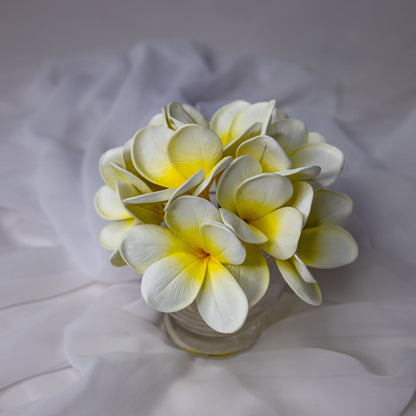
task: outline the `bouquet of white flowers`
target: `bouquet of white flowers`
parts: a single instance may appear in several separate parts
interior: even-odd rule
[[[269,271],[266,256],[273,257],[285,281],[300,298],[310,304],[319,305],[322,301],[320,288],[307,266],[318,268],[332,268],[345,265],[355,260],[358,250],[353,237],[341,227],[352,211],[353,204],[348,195],[325,189],[334,182],[343,168],[344,160],[342,151],[327,143],[321,134],[308,132],[303,122],[291,118],[272,101],[252,104],[239,100],[222,107],[215,113],[210,122],[193,106],[171,103],[157,114],[123,146],[109,150],[100,159],[100,172],[105,184],[95,195],[95,207],[100,215],[111,221],[101,232],[100,241],[104,247],[113,250],[110,260],[114,266],[128,265],[143,275],[141,287],[143,297],[149,305],[159,311],[168,313],[179,311],[194,303],[204,322],[219,333],[234,333],[245,323],[249,309],[263,297],[269,285]]]

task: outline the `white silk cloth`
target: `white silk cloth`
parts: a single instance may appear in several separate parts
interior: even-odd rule
[[[387,105],[389,116],[380,120],[362,112],[354,119],[351,107],[347,118],[339,107],[344,92],[320,77],[291,63],[264,57],[226,56],[186,41],[141,44],[125,55],[93,54],[50,61],[29,79],[12,76],[0,78],[1,185],[0,368],[0,408],[5,416],[119,415],[180,416],[193,415],[384,416],[415,415],[416,360],[415,191],[416,108],[395,115],[395,102]],[[310,308],[287,290],[268,317],[268,326],[256,346],[246,353],[220,360],[197,358],[172,346],[159,328],[160,315],[149,308],[141,298],[139,277],[131,269],[111,267],[107,252],[98,245],[98,234],[104,223],[93,210],[93,195],[102,183],[98,171],[98,158],[108,148],[122,145],[170,100],[195,105],[209,117],[222,105],[236,99],[259,101],[274,99],[293,117],[305,121],[310,131],[318,131],[346,154],[346,166],[333,189],[350,194],[356,209],[347,227],[358,241],[360,253],[355,264],[338,269],[314,272],[323,291],[324,305]]]

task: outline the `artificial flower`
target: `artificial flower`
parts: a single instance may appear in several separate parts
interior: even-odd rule
[[[260,102],[253,104],[243,100],[237,100],[222,107],[214,114],[210,122],[211,129],[216,132],[221,139],[224,147],[228,146],[240,137],[250,130],[254,131],[253,126],[256,126],[258,134],[260,133],[264,124],[268,125],[269,123],[286,118],[287,116],[285,112],[276,106],[275,100],[267,102]]]
[[[275,259],[278,267],[283,277],[291,289],[304,301],[313,305],[319,305],[322,301],[321,291],[315,279],[307,266],[324,269],[340,267],[353,262],[358,254],[358,247],[351,235],[342,227],[351,213],[353,207],[352,200],[345,194],[327,190],[316,190],[312,201],[309,196],[311,189],[306,188],[311,185],[303,183],[302,189],[298,189],[297,201],[303,205],[307,220],[301,234],[296,252],[291,258],[285,260]]]
[[[187,124],[198,124],[205,127],[209,127],[209,123],[201,112],[191,105],[185,104],[182,105],[176,102],[172,102],[167,106],[162,108],[162,112],[153,116],[148,123],[148,126],[163,126],[175,130]]]
[[[148,126],[138,131],[133,140],[131,148],[132,163],[137,171],[148,181],[164,189],[173,189],[172,193],[179,188],[183,194],[200,184],[193,192],[196,196],[208,189],[217,175],[223,171],[231,161],[231,157],[223,157],[222,144],[217,135],[210,129],[196,124],[186,124],[175,131],[164,126]],[[134,201],[139,204],[140,197]],[[177,191],[175,197],[180,196]],[[170,194],[164,201],[168,201]]]
[[[243,325],[250,307],[262,297],[268,286],[269,272],[266,261],[259,247],[247,244],[243,245],[234,233],[222,223],[219,210],[207,200],[193,196],[181,196],[174,200],[166,211],[165,220],[167,227],[152,225],[139,225],[129,230],[124,236],[120,246],[120,252],[124,260],[133,268],[143,275],[141,288],[143,297],[150,306],[162,312],[174,312],[185,308],[195,301],[200,315],[208,325],[218,332],[227,333],[235,332]]]
[[[317,305],[322,301],[320,289],[308,267],[331,268],[348,264],[356,258],[358,251],[355,241],[342,227],[352,210],[352,200],[343,194],[323,189],[334,182],[343,168],[344,158],[340,150],[328,144],[322,134],[309,132],[302,121],[291,118],[272,101],[252,104],[239,100],[222,107],[215,113],[210,122],[194,107],[173,102],[168,105],[122,146],[108,151],[100,158],[100,172],[105,184],[96,194],[95,206],[100,215],[112,222],[101,231],[100,240],[103,246],[113,250],[111,261],[116,266],[127,264],[143,275],[142,294],[148,304],[161,312],[175,312],[195,304],[203,320],[216,331],[224,333],[236,332],[244,323],[249,309],[262,298],[268,287],[269,273],[266,256],[273,257],[284,279],[299,297],[310,304]],[[216,192],[209,192],[215,182]]]
[[[254,244],[260,244],[260,247],[273,256],[280,259],[286,259],[292,256],[295,252],[302,227],[302,215],[297,209],[289,206],[283,206],[293,196],[293,186],[289,179],[276,173],[263,173],[261,164],[253,157],[249,155],[237,157],[223,173],[218,183],[217,190],[217,198],[223,220],[243,241]]]
[[[123,147],[119,147],[110,150],[103,154],[99,164],[101,177],[106,184],[97,191],[94,201],[96,211],[104,218],[111,221],[108,225],[103,228],[100,234],[100,242],[103,247],[113,250],[109,260],[116,266],[121,266],[125,264],[119,254],[118,247],[123,234],[131,227],[139,223],[145,223],[160,224],[163,220],[163,210],[160,206],[154,205],[145,207],[123,204],[123,199],[152,191],[147,184],[139,177],[127,170],[123,158]]]
[[[224,148],[224,154],[236,157],[244,155],[250,155],[254,157],[262,164],[263,172],[278,172],[292,181],[303,180],[314,180],[318,186],[326,187],[334,182],[343,168],[344,160],[343,153],[334,146],[327,144],[324,136],[318,133],[308,132],[304,123],[299,120],[289,118],[287,114],[277,107],[275,101],[251,104],[245,101],[237,100],[219,109],[211,119],[211,127],[222,140]]]

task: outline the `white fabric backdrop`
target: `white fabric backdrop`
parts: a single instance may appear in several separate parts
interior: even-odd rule
[[[0,78],[1,189],[0,372],[0,407],[4,415],[203,415],[346,415],[387,416],[416,414],[416,404],[412,401],[416,386],[416,275],[414,207],[416,203],[414,158],[415,150],[416,106],[403,113],[399,102],[386,105],[387,118],[361,116],[354,122],[338,110],[344,92],[325,80],[290,63],[264,57],[225,56],[189,42],[142,43],[125,55],[95,54],[50,61],[29,80],[11,76]],[[160,315],[150,310],[141,298],[138,278],[129,268],[117,269],[108,264],[108,254],[98,245],[98,234],[103,222],[94,212],[92,198],[101,181],[97,170],[100,153],[129,139],[163,105],[173,100],[195,105],[210,117],[217,107],[238,98],[254,101],[274,99],[293,117],[303,119],[311,131],[319,131],[346,154],[346,166],[334,189],[350,194],[355,203],[355,212],[347,227],[359,242],[360,256],[355,264],[340,269],[316,272],[325,301],[321,308],[308,307],[287,291],[269,316],[269,325],[257,345],[249,352],[224,360],[208,360],[194,357],[172,347],[158,327]]]

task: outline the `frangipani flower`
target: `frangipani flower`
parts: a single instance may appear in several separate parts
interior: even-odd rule
[[[276,106],[276,102],[273,100],[269,102],[260,102],[253,104],[243,100],[238,100],[221,107],[213,116],[210,123],[211,129],[216,132],[222,141],[225,148],[249,130],[255,131],[252,126],[256,126],[259,135],[264,124],[268,124],[287,117],[286,113]]]
[[[230,157],[222,158],[222,147],[219,138],[208,128],[197,125],[187,125],[175,132],[163,126],[151,126],[141,130],[123,146],[108,151],[100,158],[100,173],[106,185],[97,192],[95,202],[96,211],[106,219],[113,220],[100,234],[100,242],[106,248],[115,250],[110,258],[114,265],[125,265],[118,252],[118,247],[121,236],[133,225],[140,223],[160,224],[163,220],[163,211],[176,197],[192,191],[195,195],[206,193],[217,175],[225,169],[231,161]]]
[[[344,165],[344,156],[341,150],[327,143],[325,137],[318,133],[308,132],[304,123],[299,120],[289,118],[285,120],[280,120],[272,124],[268,130],[268,134],[276,140],[285,151],[292,163],[292,168],[285,171],[280,171],[279,173],[288,177],[293,181],[313,179],[319,186],[326,187],[332,184],[338,177]]]
[[[211,121],[211,127],[222,140],[224,147],[224,154],[238,157],[244,155],[250,155],[254,157],[262,164],[263,172],[276,172],[287,177],[292,181],[313,179],[319,186],[326,187],[335,181],[343,167],[344,161],[343,153],[337,148],[326,143],[326,138],[318,133],[308,133],[305,124],[299,120],[289,118],[285,112],[275,106],[275,101],[252,104],[239,100],[231,103],[219,109],[214,115]]]
[[[243,245],[233,232],[221,222],[221,217],[218,209],[205,199],[192,196],[181,196],[174,200],[166,211],[165,220],[168,228],[154,225],[140,225],[131,229],[124,235],[120,248],[123,259],[133,268],[143,274],[142,285],[142,295],[149,305],[162,312],[174,312],[185,308],[195,301],[198,311],[206,323],[218,332],[229,333],[237,331],[245,321],[249,308],[261,298],[267,289],[269,278],[269,271],[264,257],[259,247],[247,244]]]
[[[145,223],[160,224],[163,220],[163,208],[154,205],[145,207],[124,205],[122,201],[123,199],[151,191],[147,184],[139,177],[127,170],[123,158],[123,146],[108,150],[100,159],[100,173],[103,179],[106,184],[97,191],[94,201],[96,211],[104,218],[112,221],[108,225],[104,227],[100,234],[100,242],[103,247],[113,250],[110,260],[114,266],[121,266],[125,264],[121,258],[118,251],[119,243],[124,233],[134,225],[140,223]]]
[[[177,197],[181,193],[193,191],[194,196],[208,190],[217,175],[227,167],[231,161],[231,157],[223,157],[222,145],[220,139],[212,130],[197,124],[187,124],[175,131],[163,126],[149,126],[139,131],[134,138],[131,149],[132,162],[140,175],[150,182],[166,189],[172,189],[172,193],[165,192],[167,202],[174,191],[180,190],[173,195]],[[139,199],[128,201],[139,203]]]
[[[175,130],[187,124],[198,124],[205,127],[210,127],[208,122],[201,112],[200,112],[194,107],[190,105],[184,104],[182,105],[176,102],[171,102],[167,107],[163,107],[161,112],[152,117],[148,124],[150,126],[163,126]]]
[[[295,252],[302,227],[302,215],[298,210],[292,207],[282,207],[293,196],[293,186],[289,179],[274,173],[262,173],[262,166],[253,156],[245,155],[235,159],[223,173],[218,183],[217,190],[217,199],[220,206],[221,215],[223,220],[243,241],[254,244],[259,244],[263,249],[274,257],[281,259],[290,258]]]
[[[275,259],[281,273],[286,282],[299,297],[306,302],[313,305],[319,305],[322,301],[321,291],[315,279],[307,266],[324,269],[339,267],[353,262],[358,254],[358,248],[352,236],[341,227],[351,213],[353,205],[351,199],[345,194],[327,190],[316,190],[312,201],[309,205],[310,213],[306,214],[307,220],[301,234],[295,255],[288,260]],[[306,195],[311,192],[298,189],[298,201],[303,201],[304,212],[308,212],[308,202],[310,198]],[[305,186],[310,186],[304,182]]]
[[[342,227],[352,208],[352,202],[346,195],[323,189],[335,181],[343,167],[344,157],[340,150],[328,144],[322,135],[308,132],[303,122],[291,118],[272,101],[251,104],[240,99],[225,106],[215,113],[210,122],[194,107],[172,102],[150,120],[148,126],[138,131],[124,146],[109,150],[100,158],[100,172],[105,184],[96,194],[95,206],[100,215],[112,221],[99,234],[102,245],[113,250],[111,261],[116,266],[127,264],[143,275],[142,294],[148,304],[161,312],[176,312],[194,303],[204,321],[218,332],[227,333],[236,332],[245,321],[249,309],[261,299],[268,288],[269,271],[263,250],[273,257],[284,279],[297,295],[306,302],[316,305],[321,304],[321,292],[308,267],[327,268],[338,267],[352,262],[357,256],[357,246],[352,237]],[[215,198],[209,192],[215,180],[217,184]],[[216,199],[219,209],[210,202]]]

